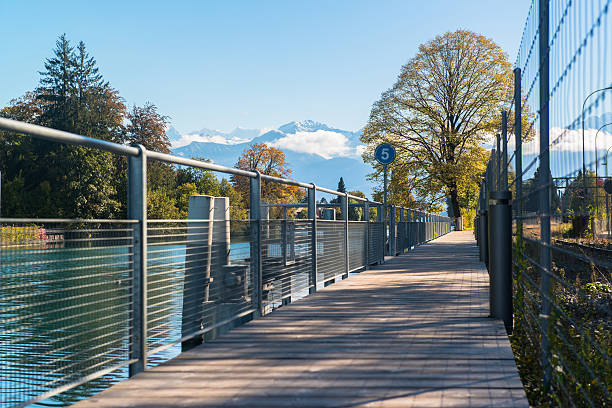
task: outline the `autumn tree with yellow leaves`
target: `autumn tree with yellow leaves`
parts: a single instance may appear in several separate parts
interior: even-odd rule
[[[398,155],[390,170],[402,175],[401,180],[404,196],[417,201],[420,208],[440,209],[446,197],[450,197],[454,214],[461,215],[461,210],[474,207],[478,196],[478,185],[489,154],[483,146],[500,129],[501,110],[507,108],[513,93],[513,74],[506,54],[490,39],[470,31],[460,30],[441,35],[420,46],[417,54],[403,66],[396,83],[375,102],[361,139],[368,147],[363,155],[364,160],[374,164],[376,170],[371,178],[378,179],[383,168],[376,163],[373,154],[376,145],[384,141],[394,145]]]
[[[282,178],[291,178],[292,171],[289,167],[284,154],[281,150],[262,143],[252,145],[244,150],[238,160],[234,167],[240,169],[250,171],[258,171],[262,174]],[[304,195],[304,191],[300,188],[293,186],[280,183],[263,180],[261,187],[261,193],[262,201],[270,203],[298,203]],[[233,175],[231,179],[234,188],[248,201],[249,195],[250,182],[247,177]]]

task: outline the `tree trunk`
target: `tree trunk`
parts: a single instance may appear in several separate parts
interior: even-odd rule
[[[450,193],[452,209],[454,217],[459,217],[461,216],[461,212],[458,201],[458,195],[457,188],[456,184],[452,184],[450,189]]]

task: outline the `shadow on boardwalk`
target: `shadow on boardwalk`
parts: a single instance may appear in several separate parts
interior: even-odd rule
[[[184,353],[175,359],[121,383],[76,405],[80,407],[224,406],[267,407],[307,406],[316,407],[497,407],[528,407],[502,322],[488,318],[488,274],[477,258],[476,247],[470,232],[454,232],[373,269],[338,283],[234,330],[217,340]]]

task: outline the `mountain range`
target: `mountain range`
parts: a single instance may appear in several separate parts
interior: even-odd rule
[[[372,167],[364,163],[361,156],[364,146],[360,141],[361,131],[349,131],[331,127],[325,124],[310,120],[296,122],[289,122],[275,129],[251,129],[237,128],[229,132],[218,131],[204,128],[196,132],[182,134],[172,127],[168,129],[167,135],[172,145],[172,152],[179,156],[190,158],[205,158],[217,164],[233,167],[244,150],[253,144],[264,143],[282,150],[292,171],[292,178],[305,182],[311,182],[324,187],[335,189],[342,176],[347,190],[360,190],[370,198],[373,184],[365,178],[372,171]]]

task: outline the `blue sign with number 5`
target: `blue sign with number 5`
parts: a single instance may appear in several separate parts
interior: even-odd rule
[[[384,165],[389,164],[393,162],[396,156],[396,152],[393,146],[387,143],[383,143],[378,145],[375,151],[375,157],[378,162]]]

